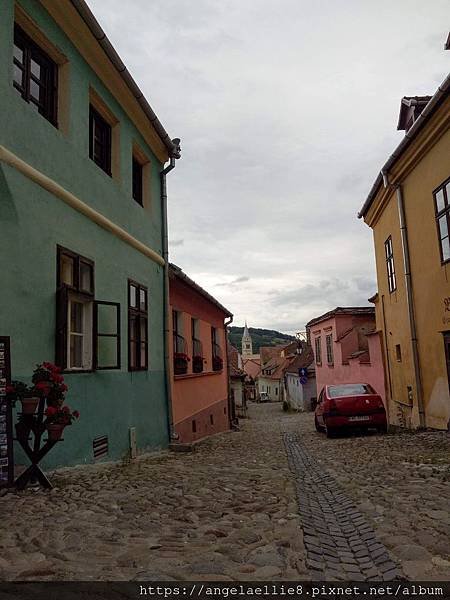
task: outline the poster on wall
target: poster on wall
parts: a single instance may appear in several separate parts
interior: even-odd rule
[[[10,382],[11,372],[10,349],[10,338],[0,336],[0,487],[12,485],[14,476],[13,453],[12,418],[12,409],[10,404],[6,398],[6,389]]]

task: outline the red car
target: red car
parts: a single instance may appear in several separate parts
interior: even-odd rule
[[[326,431],[327,437],[331,437],[339,431],[352,428],[375,428],[383,432],[387,432],[387,424],[386,413],[382,399],[369,384],[363,383],[351,384],[328,385],[323,388],[319,396],[315,412],[315,426],[317,431]]]

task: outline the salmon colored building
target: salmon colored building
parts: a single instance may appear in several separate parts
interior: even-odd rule
[[[384,375],[383,359],[379,334],[376,330],[375,309],[371,307],[339,307],[311,320],[306,326],[310,343],[314,351],[316,367],[316,374],[317,396],[325,385],[330,385],[348,383],[369,383],[381,397],[386,406],[385,380]]]
[[[170,349],[172,426],[172,435],[177,443],[188,444],[207,436],[230,429],[231,422],[234,417],[230,402],[228,370],[226,329],[232,318],[232,314],[215,299],[189,277],[178,267],[172,264],[169,268],[169,295],[172,320],[172,331]]]

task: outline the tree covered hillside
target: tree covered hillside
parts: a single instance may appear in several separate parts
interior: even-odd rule
[[[273,330],[254,328],[248,328],[252,339],[253,347],[253,353],[258,354],[260,346],[273,346],[281,344],[286,344],[295,339],[296,337]],[[237,348],[240,352],[242,351],[241,344],[244,327],[229,326],[229,339],[231,344]]]

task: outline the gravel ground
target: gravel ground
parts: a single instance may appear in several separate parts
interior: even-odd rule
[[[62,470],[50,475],[55,489],[8,493],[0,499],[0,510],[4,526],[0,535],[0,578],[10,580],[171,580],[298,580],[308,578],[304,560],[304,547],[297,509],[293,479],[288,468],[280,427],[284,419],[279,405],[253,407],[253,418],[243,422],[242,430],[218,435],[200,444],[193,453],[159,453],[126,465],[99,465]]]
[[[303,446],[319,467],[332,476],[341,490],[367,520],[377,538],[388,550],[407,578],[419,580],[450,580],[450,437],[447,433],[429,432],[417,434],[367,435],[330,439],[315,432],[312,414],[283,414],[280,404],[250,405],[250,419],[241,421],[241,431],[222,434],[201,443],[193,453],[160,453],[146,456],[128,464],[87,466],[50,473],[55,488],[50,491],[29,489],[22,492],[10,492],[0,498],[3,526],[0,535],[0,578],[4,580],[295,580],[310,579],[312,572],[307,568],[302,529],[296,499],[296,480],[288,468],[282,432],[297,434]]]

